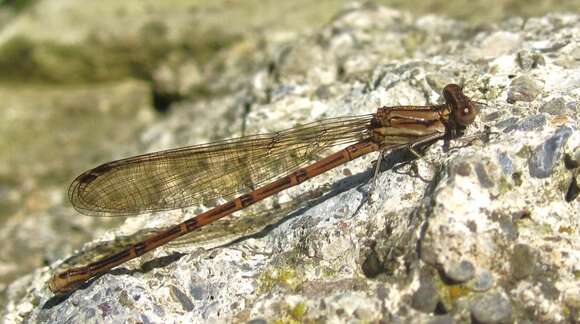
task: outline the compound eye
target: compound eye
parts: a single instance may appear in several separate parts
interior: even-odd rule
[[[477,113],[477,109],[475,105],[466,97],[466,101],[461,103],[464,104],[455,110],[454,115],[456,122],[462,126],[467,126],[471,124],[475,120]]]
[[[463,94],[462,89],[459,85],[453,84],[448,84],[443,90],[443,95],[449,108],[451,109],[452,115],[455,122],[461,126],[467,126],[473,122],[477,114],[477,111],[473,103],[468,97]]]

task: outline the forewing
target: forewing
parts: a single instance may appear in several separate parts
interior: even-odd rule
[[[284,176],[317,157],[317,155],[333,146],[352,143],[360,140],[367,135],[367,125],[372,115],[361,116],[326,119],[275,133],[262,134],[146,154],[106,163],[83,173],[74,180],[69,189],[69,197],[75,209],[84,214],[96,216],[105,216],[128,215],[188,207],[199,203],[210,204],[219,198],[229,199],[235,195],[248,192],[263,184]]]

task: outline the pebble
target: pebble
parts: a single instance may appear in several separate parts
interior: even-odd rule
[[[561,115],[565,113],[566,111],[566,103],[564,99],[562,98],[555,98],[543,104],[539,109],[540,112],[547,113],[551,115]]]
[[[422,312],[427,313],[433,313],[439,301],[439,297],[436,289],[432,282],[428,281],[429,282],[422,282],[418,290],[413,294],[412,303],[412,307]]]
[[[532,101],[541,93],[542,87],[539,83],[532,79],[526,76],[521,76],[513,79],[509,87],[507,102],[511,104],[519,101],[528,102]]]
[[[540,289],[542,293],[545,298],[553,301],[560,300],[561,293],[560,291],[556,286],[554,279],[549,277],[550,276],[543,276],[540,280]]]
[[[507,240],[514,240],[518,238],[519,234],[518,228],[514,224],[512,217],[511,217],[507,215],[502,215],[497,219],[503,234]]]
[[[545,59],[541,54],[527,50],[522,50],[517,53],[517,61],[519,66],[524,70],[529,70],[534,69],[540,66],[545,66]]]
[[[174,286],[171,286],[170,290],[171,294],[174,298],[177,301],[181,304],[184,311],[189,312],[193,310],[194,306],[190,298],[183,292],[178,288]]]
[[[499,164],[501,168],[503,174],[508,175],[510,175],[514,173],[513,163],[506,152],[501,152],[498,157]]]
[[[544,115],[540,114],[541,115],[535,115],[524,118],[518,125],[517,128],[520,130],[525,131],[529,131],[538,129],[542,129],[546,124],[546,118]]]
[[[475,171],[480,184],[483,188],[490,188],[494,187],[494,183],[489,174],[484,164],[482,163],[476,163],[475,166]]]
[[[556,164],[560,157],[561,150],[572,133],[571,129],[567,127],[562,127],[557,130],[555,134],[545,142],[537,147],[532,153],[532,155],[529,161],[529,169],[531,177],[540,178],[546,178],[551,175]]]
[[[471,313],[475,321],[479,323],[504,323],[509,321],[512,315],[512,308],[510,302],[498,292],[487,294],[476,300],[474,302],[471,308]]]
[[[474,277],[475,273],[475,268],[473,264],[466,260],[462,260],[464,261],[452,263],[449,267],[444,268],[445,275],[450,279],[456,282],[461,283],[470,280]]]
[[[508,132],[505,129],[515,129],[512,127],[518,120],[518,118],[514,117],[510,117],[510,118],[500,121],[495,124],[495,128],[496,127],[500,129],[504,129],[504,131],[504,132]]]
[[[525,244],[518,244],[514,246],[510,260],[511,275],[514,279],[519,280],[523,279],[533,274],[536,268],[536,256],[534,252],[531,247]]]
[[[492,288],[494,281],[493,276],[490,271],[484,269],[480,269],[482,270],[479,270],[474,278],[474,280],[470,281],[469,286],[473,291],[479,292],[483,292],[488,290]]]
[[[529,131],[543,128],[546,123],[546,117],[543,115],[534,115],[525,118],[516,124],[506,127],[503,132],[508,133],[514,130]]]

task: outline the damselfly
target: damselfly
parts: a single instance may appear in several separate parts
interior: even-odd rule
[[[230,200],[183,222],[172,226],[118,252],[84,266],[74,268],[55,274],[48,285],[53,292],[62,293],[71,291],[87,280],[206,225],[352,160],[375,151],[380,152],[379,163],[383,152],[399,148],[428,145],[440,139],[450,140],[461,136],[477,115],[474,102],[464,94],[461,87],[455,84],[449,84],[443,89],[444,105],[380,107],[374,114],[326,119],[274,133],[255,135],[136,156],[103,164],[80,175],[71,184],[68,194],[73,206],[81,213],[89,215],[130,215],[182,208],[221,198]],[[336,145],[347,145],[344,149],[309,164],[321,153]]]

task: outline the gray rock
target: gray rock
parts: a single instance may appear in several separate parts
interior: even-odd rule
[[[536,255],[532,249],[528,245],[522,244],[518,244],[513,247],[513,250],[510,259],[510,266],[511,274],[514,279],[519,280],[523,279],[533,274],[537,266],[537,260]]]
[[[506,152],[501,152],[498,156],[498,161],[501,167],[503,172],[505,175],[509,175],[513,174],[514,170],[513,164],[511,159],[509,157]]]
[[[578,181],[575,176],[571,176],[569,181],[567,187],[565,195],[565,199],[567,202],[571,202],[575,200],[580,194],[580,186]]]
[[[502,129],[504,129],[504,133],[506,133],[515,129],[515,126],[514,126],[518,120],[519,119],[515,117],[511,117],[506,119],[505,119],[496,123],[495,126],[496,127]]]
[[[506,239],[511,241],[517,239],[518,235],[518,229],[516,225],[514,223],[514,219],[511,217],[507,215],[500,215],[498,220],[497,220],[499,224],[502,231],[502,234],[504,234]]]
[[[563,127],[556,130],[555,134],[533,151],[529,161],[530,176],[538,178],[544,178],[549,177],[555,167],[557,162],[559,162],[562,148],[572,133],[571,129],[567,127]]]
[[[469,284],[470,288],[478,292],[483,292],[488,290],[492,288],[494,283],[494,280],[492,275],[490,271],[483,269],[479,270],[478,270],[474,278]]]
[[[439,301],[438,293],[432,280],[428,279],[429,280],[422,280],[421,284],[419,288],[413,295],[411,304],[413,308],[425,313],[433,313]]]
[[[517,53],[517,61],[520,66],[523,70],[530,70],[535,69],[541,66],[545,65],[545,60],[542,54],[524,50]]]
[[[189,312],[193,310],[194,306],[190,298],[182,291],[178,288],[174,286],[173,286],[169,289],[171,289],[171,293],[174,298],[182,305],[184,311]]]
[[[451,265],[444,267],[445,274],[448,278],[456,282],[461,283],[471,280],[475,274],[475,269],[474,265],[470,262],[466,260],[461,260],[463,261],[456,263],[452,263]]]
[[[510,87],[508,93],[507,102],[512,104],[519,101],[530,102],[534,100],[539,95],[542,90],[542,85],[538,82],[530,77],[524,76],[514,78],[511,82]]]
[[[539,111],[547,113],[551,115],[560,115],[566,113],[567,105],[566,106],[566,101],[562,98],[555,98],[545,103],[540,107]]]
[[[471,313],[475,321],[479,323],[506,323],[510,322],[512,315],[512,307],[510,301],[498,292],[486,294],[476,299],[473,304],[471,309]]]
[[[530,116],[525,118],[518,123],[517,129],[523,131],[540,130],[545,126],[546,122],[546,117],[543,115],[533,115],[535,116]]]
[[[476,174],[481,186],[485,188],[490,188],[494,186],[494,182],[493,181],[490,177],[486,169],[485,165],[481,163],[476,163],[475,168]]]

